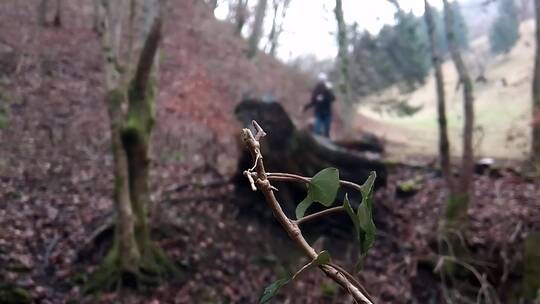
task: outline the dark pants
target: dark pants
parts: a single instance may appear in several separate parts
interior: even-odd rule
[[[313,132],[318,135],[329,137],[332,118],[331,114],[327,114],[325,115],[315,115],[315,121],[313,127]]]

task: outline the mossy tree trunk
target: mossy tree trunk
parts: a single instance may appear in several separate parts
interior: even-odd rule
[[[532,119],[532,139],[531,158],[533,161],[534,171],[540,172],[540,0],[534,0],[534,8],[536,24],[536,34],[535,38],[536,43],[535,64],[534,69],[532,89],[533,104]]]
[[[459,193],[455,192],[449,199],[446,215],[446,221],[448,226],[453,228],[460,229],[466,224],[468,218],[467,214],[469,202],[472,198],[474,194],[474,184],[473,175],[474,163],[473,140],[474,118],[474,107],[473,84],[466,66],[462,58],[461,53],[455,39],[453,10],[447,0],[443,0],[444,6],[444,18],[449,49],[453,61],[459,77],[459,80],[463,87],[464,121],[463,138],[463,151],[459,185],[458,183]]]
[[[151,242],[148,220],[148,206],[150,202],[149,175],[149,159],[150,137],[154,121],[154,112],[156,81],[156,60],[162,30],[161,11],[158,0],[100,0],[101,27],[98,31],[102,37],[106,85],[108,90],[107,101],[110,121],[115,181],[114,198],[117,215],[113,245],[103,263],[86,285],[88,291],[109,289],[127,284],[139,287],[143,284],[152,283],[162,275],[174,272],[174,266],[168,262],[163,252]],[[122,43],[122,28],[123,24],[128,24],[127,50],[119,50]],[[140,51],[135,50],[135,28],[142,29]],[[132,54],[139,54],[137,62],[132,63]],[[143,17],[135,20],[134,16]],[[122,19],[127,16],[128,22]],[[123,59],[119,54],[125,54]]]

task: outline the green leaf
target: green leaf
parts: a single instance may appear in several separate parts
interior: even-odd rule
[[[311,180],[308,186],[308,193],[306,197],[297,207],[295,212],[297,219],[302,218],[307,210],[313,202],[317,202],[327,207],[331,206],[335,199],[339,188],[339,173],[337,168],[326,168],[317,173]]]
[[[331,258],[329,252],[327,251],[323,251],[321,252],[320,252],[313,262],[317,266],[319,266],[330,263]]]
[[[362,200],[355,214],[350,204],[347,193],[345,196],[343,207],[353,222],[355,238],[359,245],[360,249],[360,255],[359,260],[356,266],[356,271],[359,272],[363,266],[363,259],[367,254],[368,250],[372,247],[375,240],[376,228],[373,219],[372,211],[373,205],[373,187],[376,176],[376,172],[371,172],[370,175],[364,184],[360,186],[360,191],[362,195]]]
[[[282,287],[288,283],[289,283],[290,279],[291,278],[287,277],[278,280],[266,287],[260,300],[259,303],[262,304],[268,303],[278,292],[281,288]]]
[[[364,184],[360,186],[361,190],[362,198],[362,202],[367,201],[371,210],[373,208],[373,204],[372,197],[374,184],[376,177],[376,173],[375,171],[371,171],[369,176],[368,177],[368,178]]]
[[[348,194],[345,194],[345,196],[343,206],[347,214],[348,214],[352,221],[354,226],[354,231],[357,241],[359,241],[360,226],[358,218],[351,206],[348,198]]]
[[[360,252],[361,256],[365,256],[373,244],[375,239],[376,229],[375,225],[373,221],[373,216],[372,212],[373,208],[373,189],[374,183],[376,176],[376,174],[373,170],[370,175],[366,181],[361,187],[362,201],[357,211],[357,215],[360,228]]]
[[[313,200],[311,200],[309,194],[308,195],[303,201],[298,204],[295,211],[297,219],[298,219],[302,218],[307,210],[311,205],[313,202]]]

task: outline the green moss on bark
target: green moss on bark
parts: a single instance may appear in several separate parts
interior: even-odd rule
[[[535,233],[531,233],[527,238],[525,244],[524,268],[523,289],[523,296],[527,299],[531,300],[535,300],[539,296],[540,290],[540,231]]]

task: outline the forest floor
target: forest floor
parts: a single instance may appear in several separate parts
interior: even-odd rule
[[[149,293],[127,291],[90,295],[81,295],[81,285],[98,263],[94,258],[79,262],[77,255],[94,233],[112,214],[112,164],[98,40],[91,30],[90,1],[80,1],[76,7],[67,5],[63,28],[40,28],[36,26],[32,1],[7,0],[0,5],[0,100],[7,111],[7,122],[0,134],[0,282],[12,283],[28,291],[36,303],[255,303],[265,286],[284,273],[298,268],[307,262],[299,257],[274,223],[240,215],[229,179],[236,169],[239,148],[236,139],[240,125],[234,120],[233,109],[243,94],[263,94],[269,90],[274,91],[298,124],[302,125],[301,106],[309,95],[309,81],[302,75],[263,55],[251,62],[244,58],[245,45],[224,24],[213,19],[205,6],[193,1],[184,1],[171,8],[164,43],[164,55],[156,131],[153,140],[153,165],[151,175],[154,203],[151,208],[156,241],[184,271],[184,277],[163,284]],[[433,259],[432,241],[437,237],[436,228],[444,206],[444,184],[431,169],[396,165],[391,167],[387,186],[376,193],[376,221],[380,232],[359,279],[379,303],[440,303],[442,289],[438,276],[426,259]],[[483,259],[500,266],[493,268],[476,265],[496,287],[519,285],[519,264],[522,260],[523,240],[529,231],[539,229],[540,181],[527,179],[503,169],[497,177],[477,176],[475,198],[470,210],[471,221],[466,233],[470,247]],[[319,272],[310,271],[279,293],[277,303],[347,303],[345,294]],[[398,182],[421,176],[421,190],[410,199],[397,199],[395,193]],[[346,265],[351,262],[343,257],[339,260]]]

